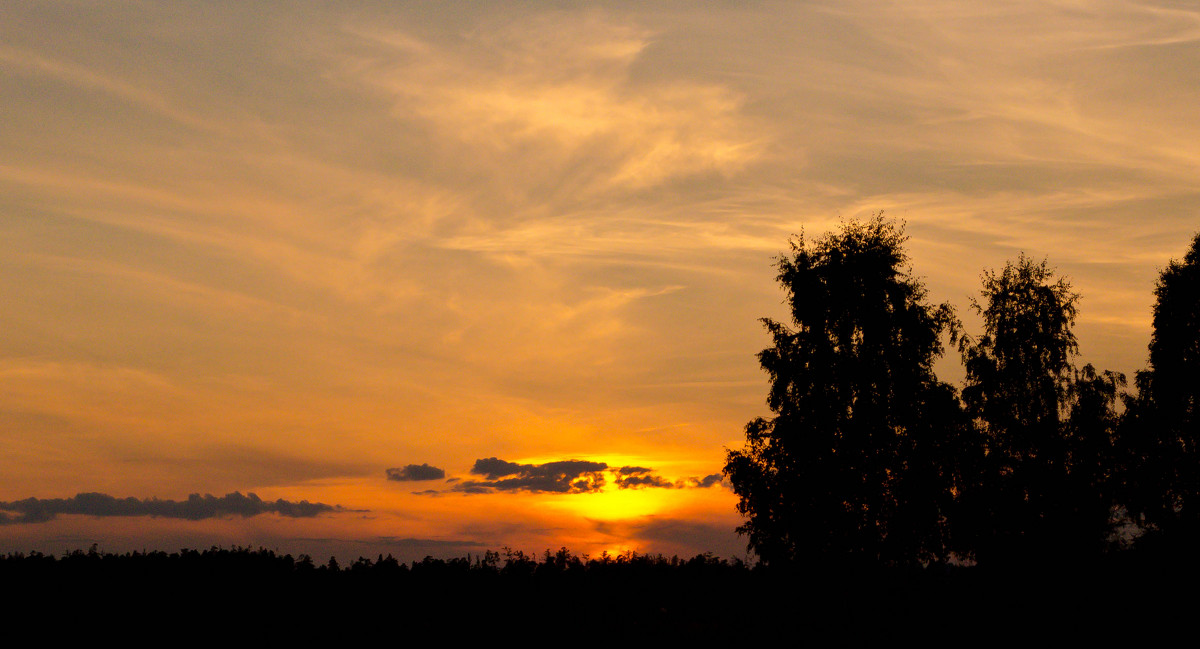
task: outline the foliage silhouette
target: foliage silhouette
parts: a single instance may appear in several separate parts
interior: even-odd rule
[[[1122,428],[1129,468],[1123,485],[1124,499],[1130,513],[1152,535],[1167,535],[1186,545],[1200,537],[1200,236],[1198,232],[1182,261],[1172,260],[1160,275],[1155,290],[1156,301],[1153,312],[1153,333],[1149,348],[1149,368],[1137,374],[1138,396],[1127,400],[1126,420]]]
[[[728,451],[724,471],[739,499],[738,510],[748,519],[738,530],[749,537],[749,546],[765,564],[790,563],[820,558],[823,562],[901,564],[943,558],[951,546],[945,521],[954,504],[956,456],[962,451],[964,422],[953,387],[937,380],[931,365],[942,353],[941,337],[958,326],[949,305],[927,305],[924,285],[907,269],[902,228],[878,215],[866,222],[848,222],[840,231],[810,243],[801,236],[777,265],[791,314],[791,326],[764,318],[774,345],[758,354],[761,366],[769,375],[771,385],[767,402],[775,417],[754,419],[746,426],[746,448]]]
[[[1073,331],[1079,297],[1065,278],[1056,278],[1044,260],[1038,264],[1023,255],[1014,263],[1009,261],[1001,271],[983,273],[982,302],[971,303],[984,320],[985,333],[975,341],[965,336],[960,342],[967,379],[962,394],[965,407],[977,423],[983,454],[973,483],[964,491],[964,517],[959,528],[969,530],[971,544],[980,562],[1029,562],[1102,551],[1111,530],[1112,484],[1110,477],[1117,391],[1126,382],[1122,374],[1098,372],[1090,364],[1077,374],[1071,361],[1079,349]]]
[[[1075,556],[1089,556],[1112,550],[1110,539],[1115,531],[1117,509],[1119,505],[1120,475],[1123,463],[1118,445],[1120,420],[1117,408],[1126,385],[1125,374],[1106,370],[1101,373],[1088,363],[1077,372],[1070,386],[1068,412],[1064,437],[1068,451],[1068,479],[1064,482],[1066,507],[1062,510],[1065,528],[1071,533],[1064,540]]]

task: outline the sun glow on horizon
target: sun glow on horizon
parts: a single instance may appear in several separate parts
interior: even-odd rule
[[[675,496],[672,489],[651,488],[643,489],[622,489],[613,484],[609,484],[598,491],[587,493],[566,495],[547,499],[547,506],[564,513],[574,514],[587,519],[603,521],[625,520],[653,515],[668,509]]]

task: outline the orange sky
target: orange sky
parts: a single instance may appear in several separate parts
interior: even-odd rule
[[[880,210],[906,222],[913,269],[974,328],[967,306],[982,272],[1024,253],[1049,260],[1083,294],[1078,330],[1083,361],[1130,374],[1145,364],[1154,277],[1200,227],[1199,8],[1172,1],[838,2],[775,3],[470,3],[10,3],[0,10],[0,281],[0,503],[98,493],[144,500],[234,493],[341,506],[311,517],[228,514],[194,520],[164,515],[93,516],[77,512],[0,525],[0,551],[259,545],[321,556],[460,554],[494,548],[743,554],[732,492],[695,482],[720,471],[725,447],[740,446],[744,423],[766,411],[766,380],[753,356],[768,342],[756,319],[784,315],[771,264],[794,232],[817,233]],[[554,493],[536,479],[547,462],[604,462],[599,493]],[[441,468],[444,479],[388,481],[385,469],[424,464]],[[532,467],[490,480],[472,468],[488,457]],[[620,468],[640,466],[662,486],[618,489]],[[944,379],[960,380],[956,358],[938,365]]]

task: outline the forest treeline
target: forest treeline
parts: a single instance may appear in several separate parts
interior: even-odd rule
[[[616,641],[751,641],[783,636],[832,644],[914,637],[933,645],[968,637],[980,642],[1018,640],[1030,625],[1069,631],[1074,639],[1121,635],[1109,622],[1152,614],[1166,619],[1152,629],[1129,627],[1141,640],[1174,627],[1171,620],[1187,620],[1192,602],[1173,593],[1192,579],[1173,565],[1148,566],[1124,557],[1109,557],[1102,569],[1058,570],[1016,578],[1010,573],[947,565],[932,567],[898,566],[857,570],[818,562],[787,566],[731,561],[704,554],[688,558],[635,554],[580,556],[563,549],[538,555],[508,550],[448,559],[429,558],[405,563],[385,555],[343,563],[250,548],[108,553],[94,547],[58,555],[13,553],[0,558],[0,581],[15,598],[5,610],[12,625],[97,637],[164,633],[170,636],[225,638],[231,633],[250,641],[345,641],[362,638],[410,642],[435,636],[449,640],[523,638],[535,644],[568,642],[585,646]]]
[[[766,564],[923,565],[947,561],[1002,567],[1091,562],[1114,551],[1131,549],[1173,555],[1191,553],[1200,533],[1200,234],[1182,261],[1170,261],[1157,280],[1148,367],[1137,373],[1131,391],[1123,374],[1076,363],[1079,349],[1073,332],[1080,296],[1047,263],[1023,256],[983,275],[980,296],[970,304],[983,322],[982,332],[967,332],[949,304],[930,304],[925,287],[907,265],[902,227],[878,215],[812,241],[800,237],[778,261],[778,280],[787,294],[791,322],[763,321],[774,342],[758,356],[771,381],[767,402],[774,415],[747,424],[745,448],[728,451],[725,471],[737,495],[750,547]],[[933,371],[948,342],[961,356],[966,378],[961,389],[939,379]]]

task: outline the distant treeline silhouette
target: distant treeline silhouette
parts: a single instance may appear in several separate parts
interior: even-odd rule
[[[1174,592],[1191,582],[1195,565],[1165,564],[1135,552],[1105,557],[1086,567],[1017,573],[948,565],[859,569],[815,563],[803,567],[744,563],[702,554],[688,559],[631,553],[593,557],[574,555],[564,548],[535,555],[509,550],[449,559],[427,558],[405,564],[387,555],[344,563],[249,548],[110,553],[93,548],[59,555],[13,553],[0,558],[0,581],[17,599],[5,608],[11,624],[96,637],[165,633],[168,637],[223,638],[232,633],[249,642],[303,642],[390,638],[411,643],[423,638],[451,641],[521,638],[534,644],[590,645],[652,641],[744,642],[781,636],[837,645],[914,638],[929,644],[986,644],[1020,640],[1031,627],[1069,631],[1075,640],[1118,638],[1124,630],[1145,641],[1184,623],[1192,603]],[[1137,620],[1150,613],[1162,621],[1154,627],[1111,627],[1112,620]]]
[[[1136,542],[1157,552],[1191,553],[1200,534],[1200,234],[1182,261],[1171,261],[1157,282],[1148,368],[1136,374],[1137,393],[1127,393],[1124,374],[1074,364],[1078,346],[1073,331],[1080,296],[1045,263],[1021,256],[1000,270],[984,272],[981,296],[970,305],[983,321],[983,333],[968,336],[949,304],[928,304],[926,289],[907,266],[902,228],[879,215],[866,222],[851,222],[814,242],[801,236],[778,262],[778,280],[786,292],[792,322],[763,321],[774,343],[758,355],[771,384],[767,402],[775,416],[749,422],[744,449],[728,451],[725,472],[738,496],[750,547],[766,564],[916,565],[956,560],[996,566],[1085,562]],[[961,391],[937,378],[933,369],[947,339],[958,347],[967,376]]]

